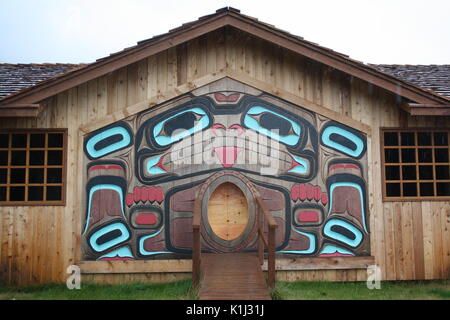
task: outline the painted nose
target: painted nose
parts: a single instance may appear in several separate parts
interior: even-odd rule
[[[226,130],[224,131],[231,130],[235,130],[237,131],[237,135],[240,136],[244,131],[243,127],[239,124],[235,124],[231,125],[227,128],[222,124],[218,123],[215,123],[211,128],[214,134],[217,136],[219,135],[217,131],[218,130]]]

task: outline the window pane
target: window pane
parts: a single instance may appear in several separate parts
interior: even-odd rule
[[[403,183],[403,196],[407,197],[410,196],[417,196],[417,184],[415,183]]]
[[[29,171],[29,183],[35,184],[36,183],[43,183],[44,181],[44,169],[42,168],[30,168]]]
[[[384,145],[387,146],[397,146],[399,145],[398,140],[398,133],[396,132],[385,132],[384,135]]]
[[[9,135],[7,134],[0,134],[0,148],[8,148],[9,140]]]
[[[386,195],[389,197],[399,197],[400,195],[400,183],[387,183],[386,186]]]
[[[10,187],[10,201],[24,201],[25,199],[25,187]]]
[[[385,149],[385,162],[388,163],[399,163],[399,154],[398,149]]]
[[[6,201],[6,187],[0,187],[0,201]]]
[[[445,182],[447,183],[437,183],[437,196],[450,196],[450,182]]]
[[[434,145],[437,146],[448,146],[448,133],[446,132],[435,132],[434,135]]]
[[[405,163],[409,163],[416,162],[415,151],[415,149],[402,149],[402,162]]]
[[[431,163],[433,159],[432,158],[432,149],[420,149],[418,150],[419,162],[424,163]]]
[[[59,134],[48,134],[48,146],[49,148],[62,147],[63,145],[63,134]]]
[[[418,145],[421,146],[431,146],[432,144],[432,136],[431,132],[418,132]]]
[[[21,183],[25,183],[25,173],[26,169],[22,168],[20,169],[11,169],[10,173],[11,171],[10,181],[12,184]]]
[[[404,146],[411,146],[415,145],[415,143],[414,132],[402,132],[400,133],[401,139],[401,145]]]
[[[6,184],[7,182],[7,171],[9,170],[5,169],[0,169],[0,184]]]
[[[416,166],[402,166],[402,176],[403,180],[416,180]]]
[[[33,148],[44,148],[45,146],[45,134],[31,134],[30,137],[30,147]]]
[[[26,148],[27,146],[27,135],[25,134],[13,134],[12,137],[12,148]]]
[[[12,151],[11,154],[11,165],[26,165],[26,151]]]
[[[419,178],[423,180],[432,180],[433,178],[433,166],[419,166]]]
[[[399,180],[400,178],[400,167],[398,166],[386,166],[386,180]]]
[[[62,181],[62,169],[58,168],[48,168],[47,171],[47,183],[61,183]]]
[[[50,165],[61,165],[62,163],[62,151],[56,150],[57,151],[54,150],[50,151],[46,151],[48,152],[47,155],[48,156],[47,160],[47,164]]]
[[[445,165],[443,166],[437,166],[435,167],[436,173],[436,179],[441,180],[450,179],[450,166],[445,166]]]
[[[8,151],[0,151],[0,165],[4,166],[8,165]]]
[[[28,201],[42,201],[43,199],[43,188],[45,187],[37,186],[30,186],[28,189]]]
[[[435,149],[435,162],[439,162],[441,163],[443,162],[448,163],[449,161],[449,150],[445,148],[446,149]]]
[[[420,183],[420,196],[433,196],[434,194],[434,188],[433,183]]]
[[[44,161],[45,151],[30,151],[30,165],[44,165]]]
[[[57,186],[51,186],[47,187],[47,194],[46,196],[49,201],[61,200],[61,187]]]

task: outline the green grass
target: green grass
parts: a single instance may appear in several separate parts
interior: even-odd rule
[[[136,283],[119,285],[101,285],[89,283],[82,283],[80,290],[68,290],[65,284],[47,284],[34,286],[20,287],[4,287],[0,286],[0,300],[9,300],[13,299],[20,300],[117,300],[178,300],[195,299],[196,293],[192,290],[190,279],[171,283],[153,284]]]
[[[437,281],[416,281],[382,282],[380,290],[368,290],[365,282],[278,282],[272,293],[273,298],[279,300],[389,300],[409,300],[413,299],[428,300],[435,300],[439,299],[450,300],[450,280],[441,280]],[[137,283],[118,285],[100,285],[89,283],[82,283],[81,290],[68,290],[65,284],[50,284],[22,287],[8,287],[0,286],[0,300],[7,300],[11,299],[22,300],[131,300],[192,300],[197,298],[196,292],[192,289],[190,279],[176,282],[159,284],[149,284]]]
[[[438,281],[410,281],[388,282],[382,282],[380,291],[376,289],[370,290],[368,289],[365,282],[348,282],[344,283],[334,282],[278,282],[272,293],[273,298],[279,300],[376,300],[450,300],[450,280],[440,280]]]

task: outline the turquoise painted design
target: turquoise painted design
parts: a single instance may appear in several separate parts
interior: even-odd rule
[[[364,141],[354,134],[342,128],[335,126],[329,126],[323,131],[322,136],[322,140],[325,145],[332,148],[340,151],[345,154],[356,158],[360,157],[364,149]],[[333,134],[337,134],[342,136],[353,142],[356,146],[356,150],[353,150],[334,141],[330,140],[330,136]]]
[[[157,143],[161,146],[167,146],[184,139],[184,138],[202,130],[209,126],[210,120],[205,111],[200,108],[196,107],[179,112],[172,116],[158,123],[153,129],[153,135]],[[171,119],[175,117],[183,114],[189,112],[193,112],[202,117],[196,122],[195,126],[187,130],[183,130],[171,136],[158,135],[160,134],[165,123]]]
[[[91,246],[95,251],[100,252],[104,251],[118,244],[128,240],[130,238],[130,234],[125,225],[121,222],[117,222],[106,226],[101,229],[97,231],[90,237],[89,241]],[[100,245],[97,244],[98,238],[107,233],[114,230],[120,230],[122,235],[118,237]]]
[[[309,171],[309,164],[308,160],[305,159],[291,154],[291,155],[296,162],[300,164],[296,166],[289,170],[287,171],[290,172],[300,174],[307,174]]]
[[[269,109],[259,106],[255,106],[250,108],[244,118],[244,125],[249,128],[253,129],[253,130],[265,135],[282,143],[292,146],[296,145],[300,139],[301,130],[300,125],[288,118],[284,116]],[[257,120],[252,117],[253,116],[262,114],[263,113],[269,113],[273,114],[290,122],[293,130],[295,134],[291,134],[286,136],[282,136],[276,133],[268,130],[260,126]]]
[[[335,245],[326,245],[319,254],[333,254],[337,252],[337,253],[349,255],[355,256],[355,254],[348,250],[334,246]]]
[[[316,249],[316,237],[314,234],[310,233],[302,232],[294,228],[292,228],[292,230],[309,238],[310,243],[310,247],[308,249],[302,250],[286,250],[276,251],[279,253],[298,254],[312,254]]]
[[[339,219],[331,219],[327,221],[324,227],[324,234],[329,237],[335,239],[348,245],[354,248],[361,244],[363,237],[362,233],[355,227],[349,223]],[[338,225],[350,231],[355,235],[355,239],[350,239],[339,233],[332,231],[331,226]]]
[[[121,205],[121,211],[122,215],[126,220],[123,205],[124,205],[124,201],[123,197],[122,190],[119,186],[110,184],[101,184],[95,186],[90,189],[88,201],[88,215],[86,219],[86,224],[85,228],[83,232],[83,236],[85,234],[89,226],[90,216],[90,212],[92,197],[95,192],[101,190],[107,189],[115,191],[119,194]]]
[[[333,192],[336,187],[342,187],[340,186],[351,187],[357,189],[360,197],[361,208],[361,212],[363,223],[363,227],[366,233],[368,233],[367,226],[366,228],[365,213],[363,196],[363,192],[361,187],[359,184],[348,182],[339,182],[331,185],[329,195],[330,193],[330,204],[328,213],[328,217],[330,215],[333,204],[332,205],[333,197]]]
[[[162,232],[163,228],[162,227],[159,231],[153,234],[141,237],[139,240],[139,250],[140,254],[147,256],[161,254],[168,253],[172,253],[169,251],[156,251],[152,252],[150,251],[146,251],[144,248],[144,242],[145,240],[156,236]]]
[[[156,166],[160,160],[162,156],[163,155],[151,158],[150,158],[146,160],[146,170],[147,174],[152,175],[156,175],[166,173],[168,172]]]
[[[128,131],[124,127],[120,126],[117,126],[103,131],[94,136],[89,139],[86,145],[86,150],[91,158],[99,158],[107,154],[117,151],[130,145],[131,141],[131,137]],[[121,135],[123,140],[118,141],[99,150],[95,150],[94,147],[97,143],[114,135]]]
[[[123,258],[133,258],[134,260],[134,257],[131,251],[128,247],[123,247],[118,249],[117,249],[110,252],[98,258],[97,260],[100,260],[104,258],[113,258],[117,256]]]

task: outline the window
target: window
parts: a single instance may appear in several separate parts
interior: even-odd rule
[[[3,129],[0,133],[0,205],[65,205],[65,170],[66,130],[13,130],[5,131]]]
[[[381,134],[381,139],[383,166],[383,173],[384,181],[383,185],[384,193],[384,200],[412,200],[416,199],[421,200],[433,199],[440,200],[446,200],[450,199],[450,151],[449,143],[450,137],[450,130],[420,129],[382,129]]]

